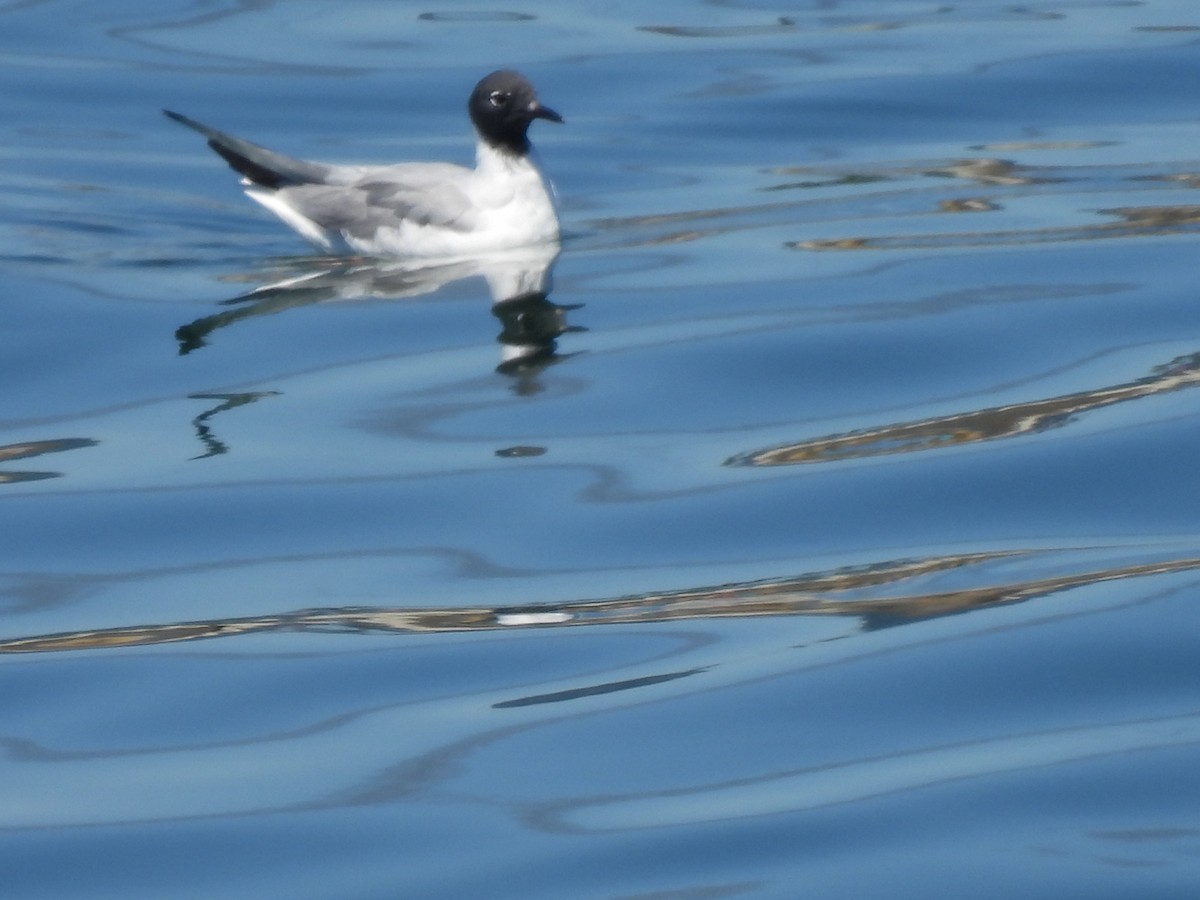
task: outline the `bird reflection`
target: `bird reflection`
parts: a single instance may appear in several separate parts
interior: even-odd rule
[[[208,422],[213,416],[258,400],[264,397],[276,396],[280,393],[276,391],[261,391],[227,394],[191,394],[188,398],[221,401],[216,405],[192,419],[197,437],[205,449],[203,453],[191,459],[198,460],[224,454],[228,451],[227,445],[216,436]]]
[[[212,333],[244,319],[278,313],[293,308],[334,301],[373,299],[405,299],[431,294],[452,283],[468,278],[483,277],[502,328],[496,340],[503,346],[497,371],[517,378],[517,393],[533,393],[540,390],[535,375],[561,358],[557,352],[557,338],[566,333],[586,330],[567,323],[567,313],[579,307],[558,305],[549,300],[552,268],[558,254],[558,245],[549,245],[446,261],[413,260],[385,261],[354,257],[310,257],[286,263],[261,277],[269,283],[221,303],[229,309],[195,320],[178,328],[175,334],[181,356],[205,346]]]
[[[491,311],[501,321],[502,329],[496,340],[502,345],[502,360],[496,371],[515,377],[515,391],[522,395],[532,395],[542,389],[535,375],[564,356],[557,353],[557,338],[565,333],[583,331],[583,327],[569,325],[566,316],[569,311],[578,309],[580,305],[559,305],[552,303],[544,292],[533,292],[495,303]]]

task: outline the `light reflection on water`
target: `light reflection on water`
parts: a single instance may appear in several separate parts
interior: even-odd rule
[[[761,897],[894,895],[1191,896],[1197,855],[1194,597],[1199,563],[1193,490],[1197,322],[1192,259],[1200,168],[1189,110],[1196,50],[1190,3],[894,4],[527,4],[512,8],[296,2],[99,10],[84,22],[57,2],[0,5],[0,62],[23,88],[0,97],[1,302],[0,496],[8,525],[0,550],[0,659],[11,698],[0,734],[0,858],[13,896],[266,896]],[[219,162],[162,124],[159,107],[181,108],[284,151],[322,159],[470,158],[461,95],[486,67],[524,67],[569,126],[535,138],[564,206],[563,252],[431,266],[303,256],[299,241],[245,203]]]
[[[860,617],[864,628],[877,628],[1038,598],[1096,583],[1188,571],[1200,567],[1200,559],[1183,559],[1123,566],[1021,582],[928,593],[876,596],[881,588],[946,571],[1025,555],[1019,550],[883,563],[860,568],[742,584],[731,584],[630,597],[499,608],[340,608],[246,618],[110,629],[0,641],[0,654],[128,647],[272,631],[433,633],[558,626],[590,626],[734,617],[807,615]]]

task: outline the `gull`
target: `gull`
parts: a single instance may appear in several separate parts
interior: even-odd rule
[[[164,115],[203,134],[211,148],[242,175],[246,193],[323,252],[346,252],[375,257],[457,257],[540,244],[558,244],[559,226],[551,189],[532,156],[527,130],[535,119],[563,122],[561,115],[540,103],[533,85],[519,72],[499,69],[480,80],[470,95],[467,108],[477,136],[476,165],[473,169],[447,162],[410,162],[387,165],[339,165],[299,160],[222,132],[168,109]]]

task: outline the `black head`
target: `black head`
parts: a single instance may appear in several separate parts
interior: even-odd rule
[[[477,84],[469,100],[468,107],[471,119],[481,138],[493,146],[517,154],[528,153],[527,129],[534,119],[540,118],[562,123],[561,115],[539,103],[534,87],[523,75],[509,69],[490,73]]]

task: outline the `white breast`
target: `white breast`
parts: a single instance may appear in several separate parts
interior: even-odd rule
[[[537,165],[530,157],[500,152],[481,142],[477,152],[477,167],[473,170],[461,170],[453,185],[468,199],[468,211],[456,228],[404,220],[395,227],[381,228],[368,238],[342,234],[346,242],[355,252],[370,255],[401,256],[459,256],[558,241],[559,232],[558,219],[550,190]]]

